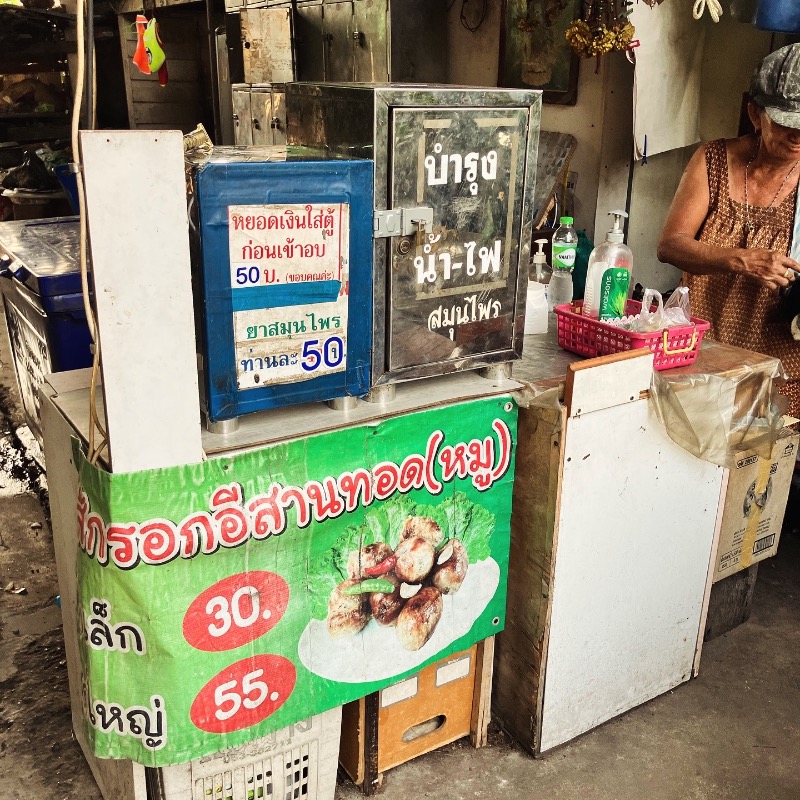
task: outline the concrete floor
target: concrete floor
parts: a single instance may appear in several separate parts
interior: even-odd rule
[[[493,726],[489,747],[478,751],[461,741],[386,773],[382,799],[432,798],[443,800],[540,798],[555,800],[800,800],[800,536],[784,536],[777,557],[761,563],[751,620],[704,647],[700,677],[582,737],[540,760],[532,760]],[[26,587],[27,595],[0,590],[0,783],[0,800],[100,800],[99,792],[70,732],[69,700],[55,596],[58,592],[49,529],[33,483],[24,477],[29,463],[15,455],[20,449],[16,433],[21,421],[4,334],[0,334],[0,549],[0,587]],[[345,779],[337,789],[336,800],[353,800],[363,795]]]

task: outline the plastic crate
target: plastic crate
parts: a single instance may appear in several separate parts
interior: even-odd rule
[[[704,334],[710,327],[710,323],[692,316],[692,325],[674,327],[660,331],[645,333],[636,333],[581,315],[582,301],[577,301],[571,304],[557,306],[554,310],[557,316],[558,342],[563,349],[591,358],[635,349],[648,348],[654,353],[654,369],[663,370],[690,364],[696,360]],[[626,315],[638,314],[641,309],[641,303],[629,300],[626,307]]]
[[[233,748],[180,765],[160,768],[161,796],[167,800],[333,800],[335,792],[341,727],[341,706],[241,746]]]

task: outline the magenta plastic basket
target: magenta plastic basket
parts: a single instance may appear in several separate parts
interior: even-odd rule
[[[554,307],[558,326],[558,343],[563,349],[591,358],[635,349],[648,348],[654,353],[654,368],[659,371],[693,363],[696,359],[704,334],[710,327],[710,323],[692,316],[692,325],[680,326],[648,333],[634,333],[582,315],[581,311],[582,301]],[[629,300],[626,307],[626,315],[638,314],[641,309],[641,303]]]

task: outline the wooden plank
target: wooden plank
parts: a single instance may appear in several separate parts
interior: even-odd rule
[[[167,63],[169,78],[169,82],[168,86],[174,82],[197,82],[199,79],[199,71],[197,62],[192,60],[172,58],[169,58]],[[133,69],[130,72],[130,79],[134,82],[150,82],[154,81],[158,85],[157,75],[146,75],[133,65]]]
[[[141,124],[152,125],[161,125],[161,129],[168,130],[178,128],[183,129],[187,126],[193,127],[201,120],[193,108],[176,106],[166,103],[148,103],[135,100],[133,121],[137,127]]]
[[[654,354],[648,349],[644,348],[609,355],[572,363],[568,366],[565,393],[565,403],[570,417],[588,413],[616,405],[638,401],[643,394],[649,390],[653,369]]]
[[[530,752],[535,752],[541,717],[541,676],[543,657],[546,652],[548,624],[552,591],[552,556],[557,534],[556,527],[560,498],[566,416],[566,409],[555,400],[557,390],[534,400],[530,406],[519,410],[515,479],[513,491],[506,628],[496,638],[495,679],[493,693],[493,708],[502,725]]]
[[[199,105],[200,90],[196,81],[170,81],[168,85],[163,87],[159,85],[157,77],[152,75],[149,81],[135,81],[134,90],[137,104],[149,103],[188,106],[194,107]]]
[[[735,573],[713,584],[711,591],[707,617],[704,628],[704,641],[710,641],[730,631],[747,621],[750,617],[754,592],[758,573],[758,562],[745,569]]]
[[[371,796],[378,792],[383,782],[383,776],[378,767],[378,760],[379,734],[378,730],[379,708],[379,693],[375,692],[366,696],[364,700],[364,715],[363,738],[364,760],[364,775],[361,787],[364,795]]]
[[[707,621],[712,588],[714,580],[715,568],[718,562],[718,554],[722,532],[727,493],[730,477],[730,469],[724,469],[720,497],[717,512],[717,518],[709,563],[709,567],[703,599],[703,603],[695,651],[692,676],[696,677],[699,673],[699,667]]]
[[[201,462],[202,456],[196,361],[182,136],[177,132],[83,131],[81,141],[99,334],[103,356],[103,389],[113,471],[124,472]]]
[[[248,8],[241,11],[241,29],[244,65],[244,79],[246,83],[282,83],[294,80],[294,71],[292,47],[292,25],[291,8],[268,8],[258,9]]]
[[[134,117],[134,102],[132,82],[131,77],[133,73],[131,69],[139,71],[131,62],[130,56],[126,48],[126,39],[127,31],[133,19],[119,14],[117,18],[120,36],[122,60],[122,69],[125,87],[128,118],[128,124],[135,128]]]
[[[479,377],[473,371],[436,378],[398,383],[396,399],[386,406],[375,403],[361,403],[353,410],[345,413],[332,410],[324,403],[311,403],[259,412],[241,417],[238,430],[230,434],[203,433],[203,446],[209,456],[225,453],[232,455],[251,449],[359,425],[374,423],[398,414],[408,413],[490,397],[505,396],[520,388],[520,384],[510,381],[498,384]],[[58,405],[71,421],[84,435],[88,429],[87,390],[77,390],[58,397]],[[98,411],[102,419],[104,410],[100,401]]]
[[[117,0],[114,5],[114,12],[120,14],[143,13],[143,4],[142,0]],[[154,4],[156,8],[163,8],[175,6],[181,6],[199,3],[199,0],[154,0]]]
[[[645,399],[570,418],[567,424],[557,543],[553,562],[552,603],[545,665],[540,750],[545,752],[691,678],[724,469],[694,457],[674,443],[652,415]],[[596,374],[599,370],[586,370],[582,374]]]
[[[470,729],[470,740],[474,748],[485,747],[488,743],[488,727],[491,720],[491,704],[495,637],[490,637],[477,644],[473,704]]]
[[[361,699],[342,705],[342,729],[340,742],[339,763],[354,783],[360,786],[364,781],[365,758],[364,749],[365,701],[362,697]]]

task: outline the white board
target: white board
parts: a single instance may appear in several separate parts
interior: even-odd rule
[[[724,472],[722,468],[695,458],[674,443],[649,410],[647,400],[641,400],[571,418],[567,425],[561,502],[556,540],[552,608],[545,674],[540,751],[546,751],[688,680],[692,674]]]
[[[113,472],[123,472],[201,462],[202,458],[201,433],[182,136],[178,131],[84,131],[81,138],[99,336],[102,352],[104,397]]]

